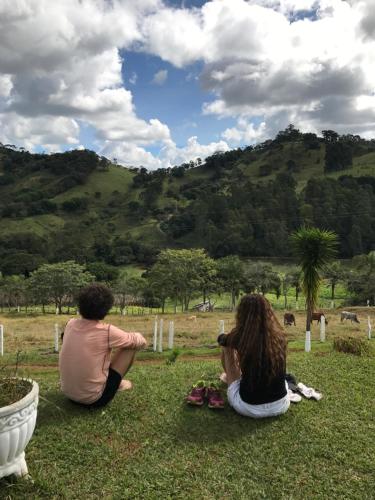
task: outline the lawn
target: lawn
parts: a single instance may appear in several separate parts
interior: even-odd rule
[[[288,358],[288,370],[296,375],[298,379],[322,391],[324,398],[319,402],[305,400],[294,406],[282,417],[256,421],[239,416],[227,406],[223,411],[187,407],[183,400],[192,383],[199,379],[214,380],[220,372],[218,354],[202,360],[197,357],[177,358],[177,362],[168,366],[160,356],[156,362],[144,361],[135,365],[129,377],[134,383],[133,391],[119,394],[105,410],[89,411],[77,407],[65,400],[59,391],[57,367],[28,366],[26,373],[40,383],[41,397],[37,426],[34,436],[27,449],[27,461],[33,481],[0,480],[0,498],[17,499],[48,498],[211,499],[287,499],[326,498],[365,499],[374,498],[375,485],[374,472],[375,427],[374,414],[375,388],[375,357],[363,357],[334,353],[327,342],[324,350],[317,341],[309,355],[298,349],[291,349]]]

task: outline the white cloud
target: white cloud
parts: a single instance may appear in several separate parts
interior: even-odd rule
[[[143,30],[145,50],[151,51],[180,68],[200,59],[204,64],[201,80],[204,89],[217,96],[207,103],[203,107],[203,113],[219,116],[248,117],[262,116],[267,125],[267,130],[271,133],[275,121],[282,123],[294,118],[297,126],[302,123],[311,128],[321,129],[331,125],[339,131],[360,132],[371,128],[375,131],[375,110],[357,106],[358,96],[372,97],[375,86],[375,0],[364,1],[324,0],[213,0],[205,3],[201,9],[179,10],[176,25],[164,36],[167,26],[171,21],[171,9],[163,9],[147,17]]]
[[[10,138],[12,142],[22,142],[28,147],[65,144],[78,142],[79,133],[79,120],[95,128],[99,140],[127,141],[142,144],[147,144],[170,139],[169,128],[155,117],[147,121],[137,118],[130,90],[124,89],[122,77],[122,61],[119,54],[119,48],[126,48],[141,40],[139,25],[143,17],[161,6],[160,0],[145,0],[134,2],[127,0],[108,2],[104,0],[67,0],[58,3],[45,0],[5,0],[0,3],[0,139]],[[56,124],[61,125],[57,131]]]
[[[204,146],[199,143],[196,136],[188,138],[186,145],[182,147],[178,147],[172,140],[166,141],[158,156],[152,154],[143,148],[135,146],[129,143],[114,144],[108,141],[100,153],[111,158],[116,158],[121,165],[128,166],[145,167],[152,170],[159,168],[164,168],[171,167],[200,158],[203,160],[207,157],[218,151],[227,151],[229,147],[226,141],[212,142]]]
[[[267,137],[266,123],[262,122],[257,126],[243,118],[240,118],[237,122],[237,126],[232,128],[228,128],[221,134],[231,145],[246,144],[252,144],[256,142],[260,142]]]
[[[168,61],[178,67],[182,67],[199,59],[204,48],[205,38],[201,28],[201,12],[197,9],[190,10],[186,9],[173,9],[164,7],[146,17],[142,25],[143,43],[143,50],[159,55],[163,59]]]
[[[9,143],[24,147],[32,151],[35,146],[42,146],[45,151],[54,151],[59,150],[61,144],[79,145],[79,127],[76,121],[70,118],[62,117],[41,116],[30,118],[26,117],[22,117],[14,113],[0,114],[0,123],[3,143]]]
[[[261,140],[291,122],[310,130],[333,128],[340,132],[375,133],[375,109],[373,97],[375,86],[375,0],[210,0],[200,8],[173,8],[161,0],[66,0],[59,2],[44,0],[1,0],[0,5],[0,140],[30,147],[55,147],[81,143],[79,123],[93,127],[99,146],[137,164],[152,166],[175,164],[212,153],[217,148]],[[203,88],[210,94],[202,112],[213,117],[230,116],[237,118],[237,125],[222,132],[223,141],[202,145],[197,138],[191,137],[185,146],[178,148],[167,125],[155,116],[148,120],[138,118],[131,91],[124,86],[122,71],[124,63],[120,49],[134,49],[155,55],[179,68],[187,68],[187,80],[196,78],[197,67],[188,67],[199,60],[203,67],[200,79]],[[154,84],[164,84],[169,74],[166,69],[154,74]],[[153,155],[143,148],[152,145],[160,146],[160,155]],[[130,85],[136,85],[138,75],[134,72],[125,76]]]
[[[163,85],[166,81],[168,77],[168,71],[166,70],[159,70],[159,71],[155,73],[153,78],[152,83],[156,84],[157,85]]]

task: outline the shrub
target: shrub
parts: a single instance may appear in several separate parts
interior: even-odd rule
[[[356,337],[339,337],[334,339],[333,347],[335,351],[341,352],[358,355],[368,355],[370,352],[370,346],[367,340],[362,338]]]

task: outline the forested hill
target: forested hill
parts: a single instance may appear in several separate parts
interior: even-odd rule
[[[322,137],[309,133],[302,134],[291,125],[273,139],[253,147],[217,153],[203,161],[199,160],[170,169],[161,169],[152,172],[142,169],[120,167],[88,150],[47,155],[30,153],[8,145],[0,146],[0,268],[3,273],[12,274],[31,271],[42,263],[72,259],[81,262],[105,262],[116,266],[136,262],[150,264],[161,247],[205,247],[214,258],[236,253],[241,256],[289,256],[288,235],[302,224],[311,224],[336,231],[340,236],[340,256],[348,257],[374,249],[375,235],[375,142],[351,135],[340,136],[333,131],[324,131]]]

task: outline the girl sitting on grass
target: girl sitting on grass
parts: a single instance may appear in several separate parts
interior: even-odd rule
[[[110,289],[102,284],[92,284],[82,289],[78,297],[79,310],[82,317],[78,319],[71,319],[65,327],[63,343],[59,359],[60,376],[62,392],[72,401],[92,408],[104,406],[112,400],[118,390],[132,389],[131,381],[123,380],[124,375],[128,372],[133,363],[136,351],[146,347],[146,339],[138,332],[126,332],[115,326],[101,322],[113,306],[114,298]],[[115,353],[111,356],[112,349],[116,349]]]
[[[225,371],[220,378],[228,384],[228,402],[239,414],[254,418],[259,418],[275,416],[285,413],[288,409],[290,404],[285,380],[286,362],[286,339],[285,334],[270,305],[264,295],[244,295],[239,304],[236,316],[236,325],[230,333],[220,335],[218,341],[222,348],[222,363]]]

